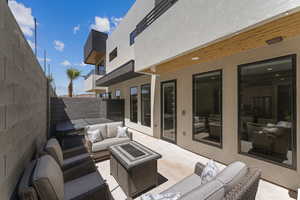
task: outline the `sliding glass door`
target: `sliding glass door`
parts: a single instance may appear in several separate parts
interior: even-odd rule
[[[162,132],[161,130],[162,138],[163,139],[173,143],[176,143],[176,130],[177,124],[176,109],[177,105],[176,100],[176,80],[171,80],[173,81],[162,82],[161,85],[161,120],[162,120],[161,124]]]

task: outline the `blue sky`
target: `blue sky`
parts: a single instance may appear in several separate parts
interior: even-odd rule
[[[58,94],[61,95],[67,94],[67,90],[68,80],[65,71],[70,67],[74,67],[81,71],[83,75],[87,74],[94,66],[83,65],[83,47],[91,28],[92,27],[100,31],[111,33],[115,27],[124,16],[135,1],[136,0],[112,0],[108,1],[100,0],[79,0],[75,1],[67,0],[53,0],[49,1],[41,0],[9,0],[9,5],[29,43],[33,46],[34,37],[33,33],[34,29],[33,17],[37,18],[38,26],[38,57],[41,62],[45,50],[47,51],[48,63],[50,64]],[[84,93],[83,88],[83,78],[75,81],[74,88],[75,94],[79,94]]]

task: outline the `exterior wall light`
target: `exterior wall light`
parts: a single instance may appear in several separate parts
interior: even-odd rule
[[[277,37],[275,37],[271,39],[266,41],[267,44],[270,45],[278,43],[283,41],[283,37],[281,36]]]

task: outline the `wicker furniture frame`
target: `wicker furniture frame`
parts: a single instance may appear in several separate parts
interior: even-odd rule
[[[255,199],[257,192],[259,182],[261,175],[261,170],[254,168],[249,168],[249,170],[245,177],[242,179],[240,183],[235,186],[232,190],[225,194],[225,195],[222,200],[255,200]],[[195,174],[196,174],[200,176],[205,166],[206,165],[200,164],[202,163],[197,163],[195,167]]]

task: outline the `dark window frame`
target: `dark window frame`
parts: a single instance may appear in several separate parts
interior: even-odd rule
[[[137,123],[138,123],[138,87],[136,86],[132,86],[134,87],[130,87],[130,122]],[[137,109],[136,113],[137,117],[136,121],[133,121],[133,117],[132,113],[133,115],[132,110],[132,97],[133,95],[131,93],[131,89],[134,89],[132,88],[136,88],[137,91],[136,96],[137,103],[136,107]]]
[[[129,43],[131,47],[135,42],[136,34],[137,33],[136,29],[130,33],[129,38]]]
[[[143,116],[143,92],[142,94],[143,87],[148,86],[149,86],[150,90],[150,94],[149,92],[150,98],[150,105],[151,103],[151,84],[149,83],[145,84],[144,84],[140,86],[140,92],[141,90],[140,94],[141,93],[140,97],[141,101],[141,125],[148,127],[151,127],[151,116],[152,118],[151,113],[151,104],[150,107],[150,125],[148,126],[144,123]]]
[[[294,170],[297,170],[297,54],[291,54],[283,56],[262,60],[250,63],[249,63],[238,65],[237,76],[237,89],[238,89],[237,93],[238,97],[237,102],[238,116],[237,120],[238,126],[237,130],[238,138],[238,154],[256,159],[262,161],[273,164],[279,166]],[[241,151],[241,133],[240,135],[241,127],[240,119],[241,117],[241,104],[240,106],[241,98],[240,92],[241,90],[241,71],[243,67],[246,67],[252,65],[265,63],[280,60],[285,59],[287,58],[291,58],[292,66],[292,72],[294,75],[292,82],[293,83],[292,85],[293,89],[292,90],[293,94],[292,103],[293,107],[292,114],[293,118],[292,123],[292,132],[291,130],[293,144],[292,142],[292,149],[293,155],[292,157],[293,161],[292,165],[277,162],[264,158],[254,155],[246,153]]]
[[[223,149],[223,69],[217,69],[219,70],[214,70],[200,73],[194,74],[193,73],[192,80],[192,119],[192,140],[197,142],[212,146],[222,149]],[[196,105],[195,98],[195,80],[197,76],[211,73],[215,73],[216,72],[220,72],[221,83],[220,88],[221,95],[220,96],[221,101],[220,108],[220,113],[222,121],[221,122],[222,126],[221,127],[221,131],[220,144],[215,144],[208,142],[204,140],[199,140],[194,137],[195,130],[194,125],[195,121],[194,117],[195,113],[195,103]]]
[[[118,55],[118,47],[116,47],[116,48],[112,50],[109,54],[109,60],[110,62],[114,60]]]

